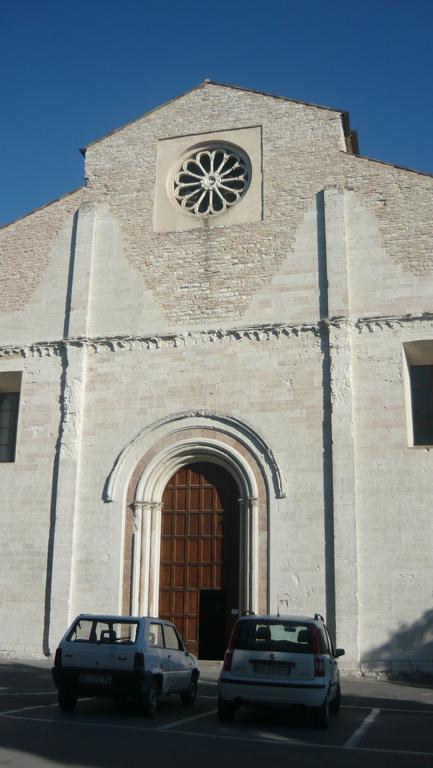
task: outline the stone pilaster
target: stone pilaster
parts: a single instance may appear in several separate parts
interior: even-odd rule
[[[333,548],[328,546],[327,559],[332,561],[331,566],[334,578],[334,597],[335,625],[338,643],[346,648],[347,657],[353,660],[358,659],[358,577],[355,457],[351,329],[349,322],[333,323],[333,318],[350,318],[350,279],[347,254],[345,195],[344,191],[329,188],[324,194],[326,258],[328,289],[327,293],[328,337],[328,385],[329,407],[330,447],[332,454],[331,468],[332,486],[332,519],[326,527],[328,538],[333,537]]]
[[[258,570],[259,566],[258,551],[258,501],[256,497],[246,497],[238,500],[240,516],[240,611],[245,610],[258,612],[258,593],[259,575]]]
[[[87,334],[90,302],[91,280],[91,266],[94,249],[96,212],[93,205],[85,204],[78,211],[72,248],[65,320],[65,339],[62,345],[63,362],[60,395],[60,420],[53,479],[48,573],[46,603],[45,652],[52,653],[71,620],[74,579],[74,536],[80,496],[80,462],[86,377],[86,365],[87,351],[85,345],[74,343],[73,339]]]
[[[139,615],[139,610],[140,577],[141,571],[142,530],[143,524],[143,502],[136,502],[133,505],[133,539],[131,587],[131,601],[130,610],[132,615]]]

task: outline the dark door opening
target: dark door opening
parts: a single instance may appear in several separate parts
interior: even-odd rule
[[[199,615],[199,643],[198,648],[199,654],[199,658],[205,660],[214,660],[223,658],[227,646],[226,627],[226,590],[200,590]]]
[[[174,475],[166,486],[163,497],[160,570],[159,611],[160,616],[174,622],[179,629],[189,650],[203,659],[222,659],[225,651],[236,612],[239,607],[239,507],[237,501],[239,494],[235,481],[223,467],[209,463],[194,463],[183,468]]]

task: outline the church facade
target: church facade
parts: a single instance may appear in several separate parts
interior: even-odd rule
[[[221,658],[234,620],[241,612],[323,614],[339,646],[346,648],[343,668],[367,672],[433,671],[433,572],[431,478],[433,467],[433,179],[427,175],[360,156],[345,112],[206,81],[200,86],[84,148],[86,185],[0,230],[0,388],[1,654],[13,656],[49,656],[74,615],[85,612],[161,615],[176,621],[190,649],[202,658]]]

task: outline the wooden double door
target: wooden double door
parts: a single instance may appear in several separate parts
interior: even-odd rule
[[[161,534],[159,616],[174,622],[179,629],[189,650],[202,659],[221,659],[227,646],[228,637],[239,607],[239,511],[237,486],[229,473],[219,465],[204,463],[193,463],[176,472],[167,485],[163,497]]]

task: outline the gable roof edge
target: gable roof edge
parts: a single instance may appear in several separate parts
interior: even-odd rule
[[[77,193],[86,189],[85,185],[82,185],[55,198],[34,208],[27,212],[15,218],[10,221],[0,224],[0,231],[21,221],[55,204],[60,202],[65,199],[72,196]]]
[[[341,114],[344,136],[349,137],[351,132],[348,111],[303,101],[267,92],[245,87],[228,84],[206,79],[198,85],[147,111],[141,115],[104,134],[100,137],[91,141],[78,149],[84,157],[87,149],[117,133],[159,110],[164,108],[184,97],[209,85],[255,94],[265,97],[326,111]]]
[[[433,173],[431,172],[423,171],[405,166],[400,165],[389,161],[386,161],[360,154],[353,154],[356,160],[363,160],[369,163],[379,164],[380,165],[397,170],[429,178],[433,178]],[[343,152],[342,154],[348,154]]]

